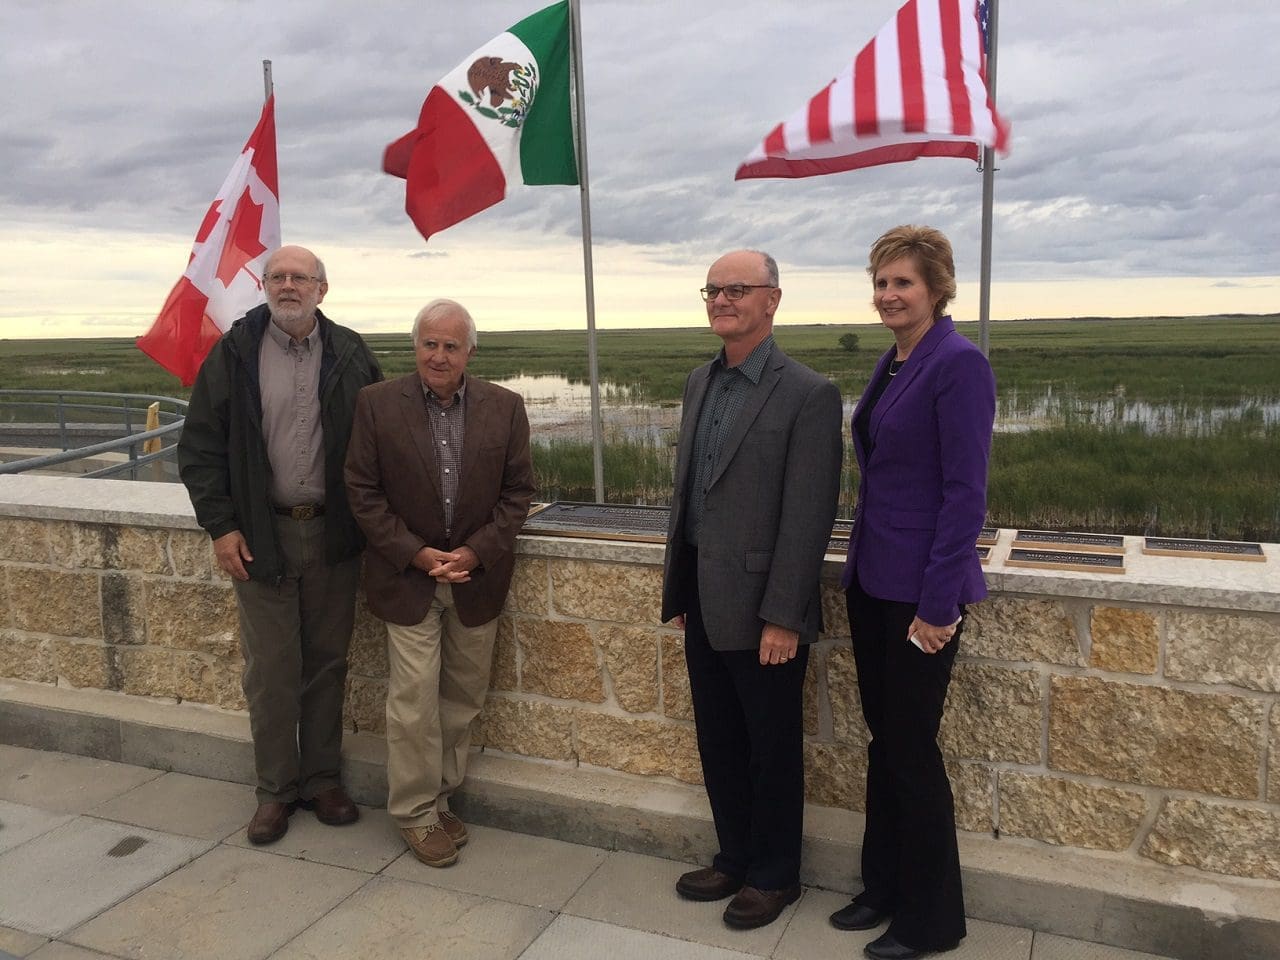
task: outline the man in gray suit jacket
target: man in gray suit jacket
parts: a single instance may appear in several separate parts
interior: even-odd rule
[[[802,694],[809,647],[821,628],[820,569],[833,526],[842,460],[842,415],[839,391],[830,381],[786,356],[772,339],[773,318],[781,298],[776,261],[763,252],[744,250],[723,256],[711,266],[703,293],[712,330],[725,344],[715,359],[692,372],[686,384],[665,562],[662,620],[674,619],[685,631],[685,650],[704,778],[720,845],[712,866],[682,875],[676,889],[685,898],[710,901],[733,896],[723,918],[731,926],[748,929],[770,923],[799,896],[799,870],[804,795]]]

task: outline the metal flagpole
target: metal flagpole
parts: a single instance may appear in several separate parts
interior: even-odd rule
[[[995,160],[995,153],[993,147],[985,146],[982,152],[983,185],[980,254],[980,273],[979,346],[984,356],[989,356],[990,348],[989,337],[991,257]],[[998,0],[988,0],[988,27],[987,84],[988,92],[993,108],[996,103],[996,77]]]
[[[588,339],[594,486],[596,502],[604,502],[602,422],[600,408],[596,334],[588,168],[586,150],[584,86],[578,0],[570,0],[570,26],[575,102],[575,146],[579,178]]]
[[[263,59],[264,95],[264,101],[270,98],[273,92],[272,65],[272,61],[268,59]]]

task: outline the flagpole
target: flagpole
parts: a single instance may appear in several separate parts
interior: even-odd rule
[[[995,161],[994,150],[991,146],[985,146],[982,151],[983,190],[981,223],[980,264],[979,345],[984,356],[990,356],[989,332],[992,229]],[[996,84],[998,0],[988,0],[988,35],[989,49],[987,57],[987,88],[992,108],[996,103]]]
[[[569,5],[575,100],[575,150],[577,158],[580,195],[588,338],[588,356],[590,387],[594,490],[596,502],[604,502],[602,421],[600,407],[597,355],[588,167],[585,145],[585,104],[578,0],[570,0]]]
[[[269,100],[273,92],[272,61],[268,59],[262,61],[263,67],[264,89],[264,101]]]

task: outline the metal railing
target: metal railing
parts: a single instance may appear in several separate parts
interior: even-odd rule
[[[153,395],[75,391],[2,389],[0,393],[0,444],[7,456],[30,448],[59,448],[61,452],[14,459],[0,463],[0,475],[32,471],[74,472],[83,477],[101,478],[127,475],[128,479],[176,480],[176,443],[185,422],[187,400]],[[119,462],[79,471],[70,466],[78,461],[109,460],[119,458]],[[160,425],[147,430],[148,407],[155,405],[154,419]],[[94,442],[105,434],[109,439]]]

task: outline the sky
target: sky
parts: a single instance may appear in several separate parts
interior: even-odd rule
[[[406,331],[421,304],[445,295],[467,304],[481,329],[586,329],[578,188],[531,187],[424,243],[403,212],[404,184],[380,171],[382,149],[410,128],[431,85],[487,40],[538,8],[538,0],[156,3],[152,0],[4,0],[0,21],[0,338],[141,335],[186,264],[197,225],[257,120],[263,95],[262,59],[273,61],[283,240],[311,247],[325,259],[331,283],[325,313],[365,333]],[[1011,151],[996,164],[991,318],[1280,312],[1280,73],[1275,64],[1280,8],[1273,0],[1126,0],[1122,3],[1003,0],[998,15],[997,103],[1012,128]],[[872,241],[896,223],[924,223],[943,229],[955,246],[960,289],[952,311],[960,321],[978,317],[981,176],[969,160],[929,159],[801,180],[733,180],[737,166],[766,133],[829,82],[896,11],[899,0],[580,0],[597,326],[690,326],[706,323],[697,290],[717,255],[742,246],[771,251],[782,268],[780,322],[874,323],[864,262]]]

